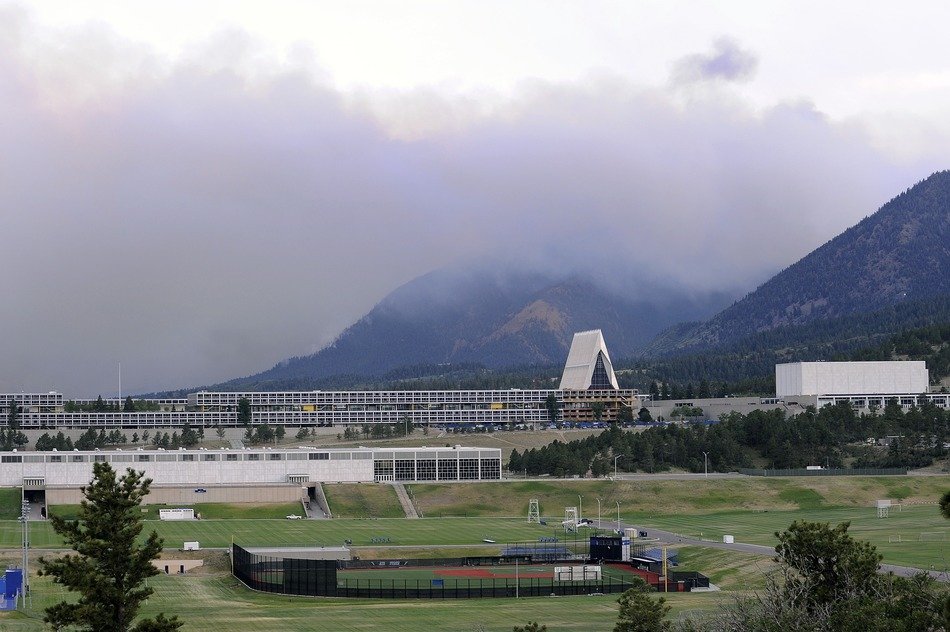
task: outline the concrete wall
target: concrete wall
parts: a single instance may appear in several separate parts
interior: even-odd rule
[[[176,574],[180,574],[182,570],[186,573],[196,568],[203,566],[203,560],[199,559],[161,559],[152,560],[152,564],[161,572],[172,575]]]
[[[262,453],[262,461],[197,461],[186,463],[178,461],[160,461],[142,462],[131,459],[139,458],[137,452],[126,452],[129,462],[112,461],[112,466],[121,472],[130,467],[143,472],[157,485],[180,485],[207,486],[242,484],[251,485],[266,483],[288,483],[288,474],[308,474],[311,481],[346,482],[370,482],[374,480],[373,462],[371,458],[339,460],[267,460],[270,454]],[[36,462],[6,463],[0,468],[0,486],[20,486],[26,477],[44,478],[46,486],[77,486],[88,484],[92,478],[92,461],[70,462],[76,453],[63,452],[63,463]],[[174,451],[166,454],[170,458],[177,456]],[[25,456],[43,453],[21,453]],[[117,458],[114,453],[109,453],[110,457]]]
[[[206,493],[195,493],[194,487],[152,487],[150,493],[144,500],[144,504],[190,505],[196,503],[284,503],[300,501],[304,492],[299,485],[281,485],[234,486],[206,487]],[[79,487],[46,487],[46,505],[79,504],[83,497]]]

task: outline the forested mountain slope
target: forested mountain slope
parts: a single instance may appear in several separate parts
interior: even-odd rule
[[[563,365],[574,332],[597,328],[602,329],[612,355],[630,355],[650,341],[659,331],[680,320],[711,316],[732,298],[715,292],[699,296],[667,287],[653,287],[630,298],[605,289],[590,279],[575,275],[567,277],[471,267],[441,270],[419,277],[388,295],[371,312],[343,332],[335,342],[315,354],[286,360],[259,374],[208,387],[217,390],[262,390],[326,388],[327,382],[353,384],[380,377],[398,369],[443,364],[451,372],[455,366],[500,368],[533,365]]]
[[[887,306],[950,294],[950,170],[934,174],[896,197],[874,213],[778,274],[741,300],[704,323],[676,327],[661,334],[648,348],[648,353],[659,354],[688,349],[696,350],[718,346],[760,332],[853,314],[873,312]]]

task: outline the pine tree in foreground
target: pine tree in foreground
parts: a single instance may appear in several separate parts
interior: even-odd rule
[[[94,477],[92,483],[83,489],[84,499],[81,503],[77,520],[66,520],[51,514],[50,521],[54,529],[76,553],[50,559],[40,558],[40,574],[52,577],[53,581],[81,595],[77,602],[61,602],[46,609],[44,620],[55,630],[67,628],[93,632],[172,632],[183,625],[176,617],[166,618],[163,613],[152,619],[135,620],[142,602],[154,592],[143,584],[147,578],[159,574],[152,562],[162,550],[162,539],[153,531],[142,545],[136,542],[144,526],[139,506],[149,490],[151,480],[130,468],[119,478],[109,463],[94,463]]]

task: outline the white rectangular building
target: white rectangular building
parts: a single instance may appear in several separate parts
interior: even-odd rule
[[[864,361],[860,362],[802,362],[777,364],[775,369],[776,397],[781,398],[801,396],[843,395],[902,395],[927,393],[929,385],[929,375],[924,361]]]

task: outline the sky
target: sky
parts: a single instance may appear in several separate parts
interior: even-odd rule
[[[0,392],[57,390],[73,397],[115,394],[120,361],[124,393],[208,384],[264,370],[283,358],[316,352],[396,287],[433,269],[470,261],[507,261],[544,270],[589,273],[631,295],[656,280],[693,292],[747,292],[934,171],[950,168],[950,43],[942,30],[950,20],[950,4],[939,2],[465,2],[124,2],[47,0],[33,4],[0,1],[0,339]]]

